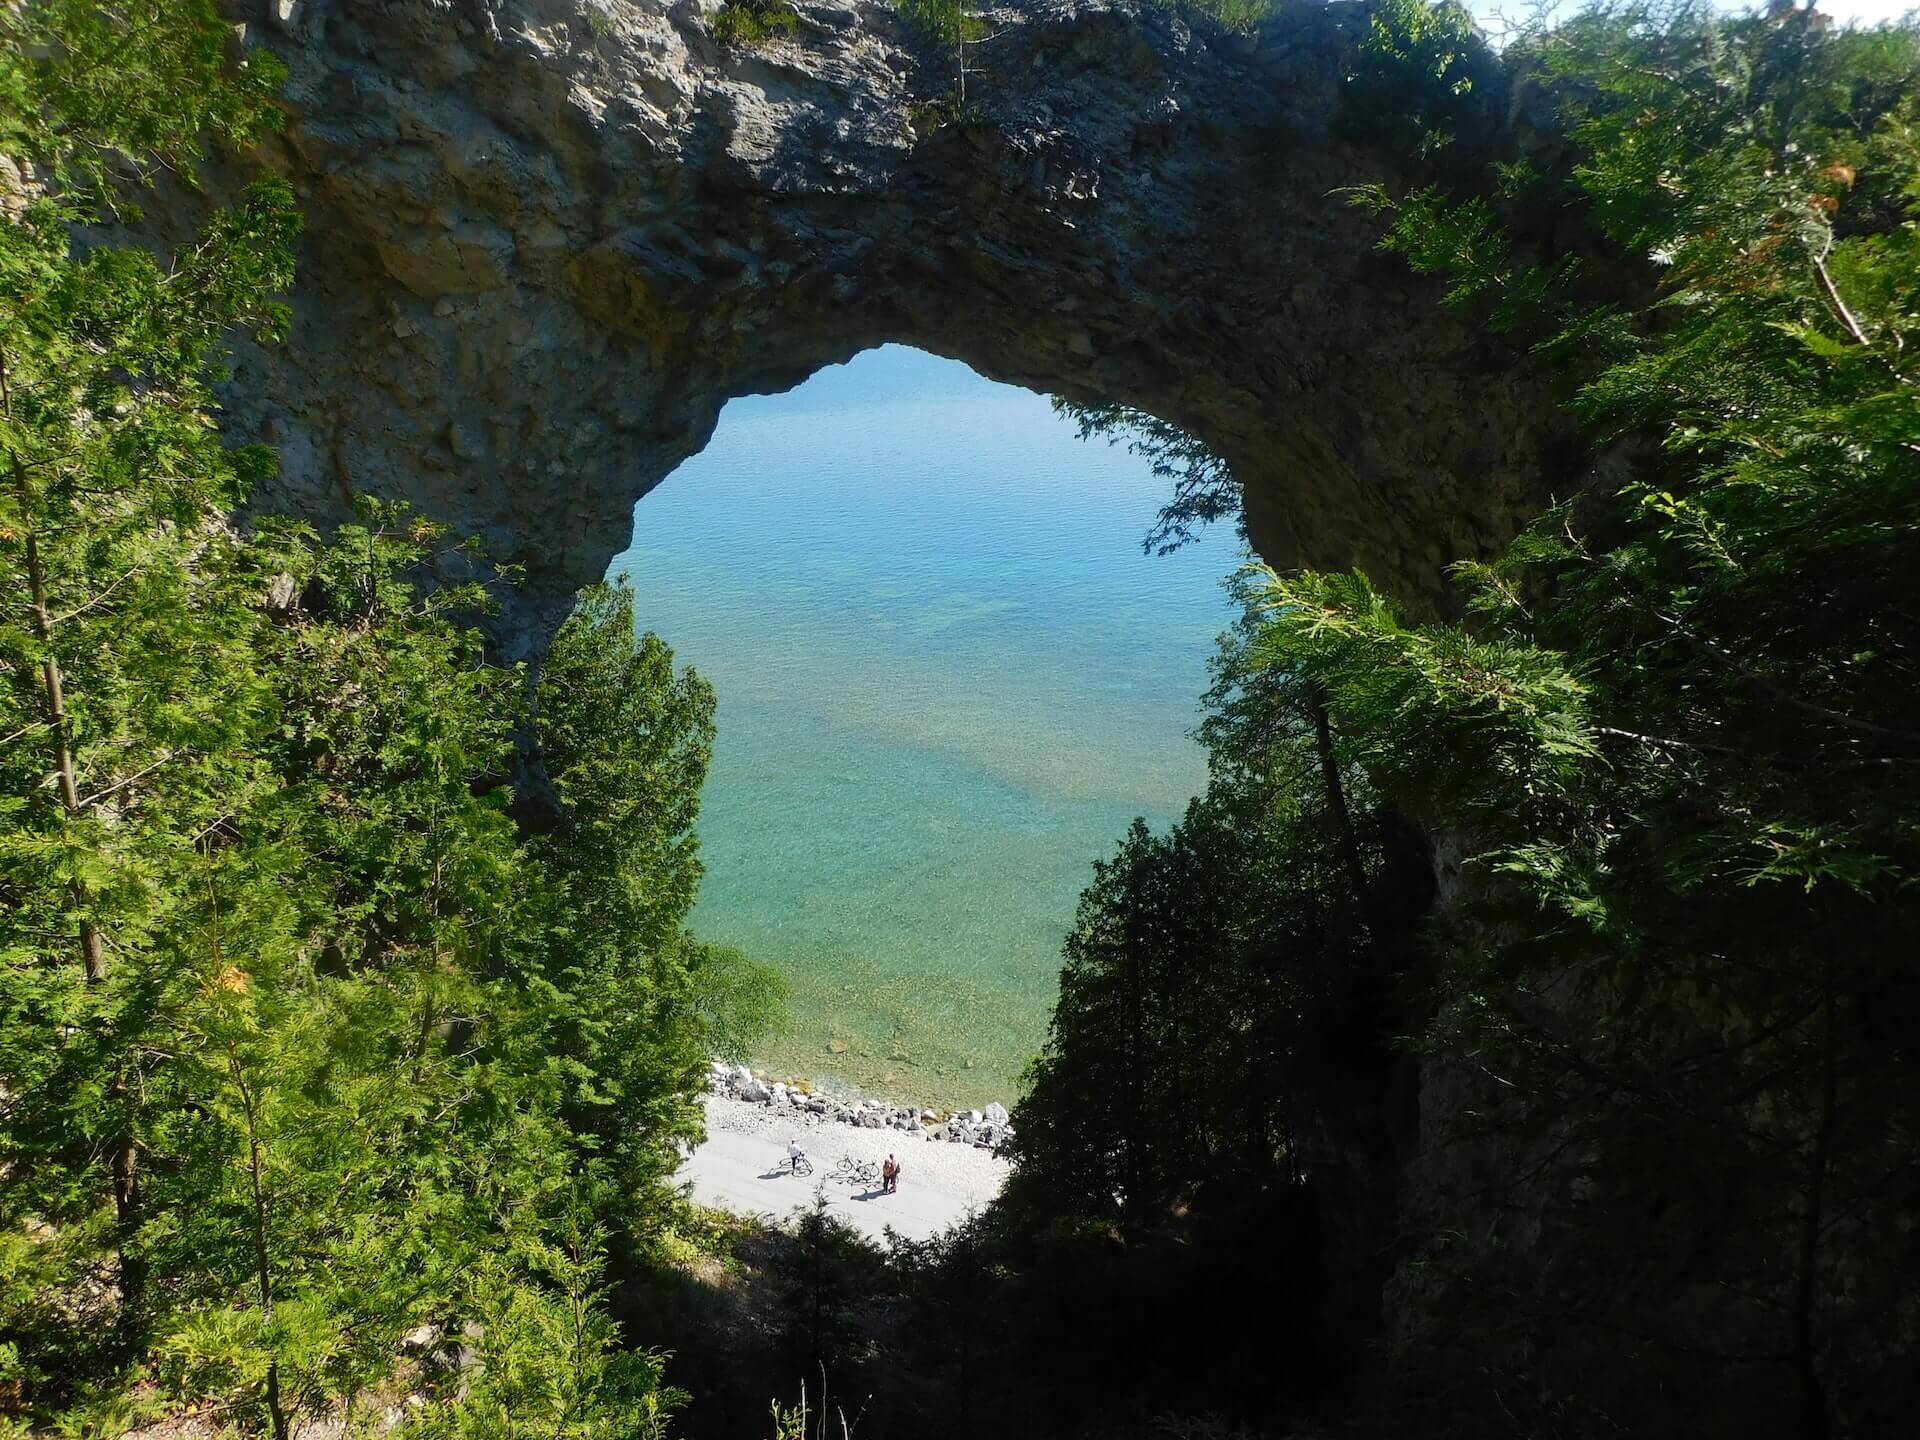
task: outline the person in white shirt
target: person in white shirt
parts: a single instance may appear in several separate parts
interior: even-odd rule
[[[797,1169],[800,1162],[806,1158],[804,1152],[797,1142],[797,1138],[790,1138],[788,1148],[790,1160],[790,1169]]]

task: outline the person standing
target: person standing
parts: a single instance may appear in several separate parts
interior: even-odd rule
[[[884,1163],[882,1172],[883,1184],[883,1193],[896,1193],[900,1166],[894,1155],[890,1153]]]

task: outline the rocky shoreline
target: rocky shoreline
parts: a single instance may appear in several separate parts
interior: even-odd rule
[[[709,1088],[714,1094],[752,1104],[763,1105],[776,1113],[783,1111],[862,1128],[891,1130],[917,1135],[924,1140],[969,1145],[997,1153],[1014,1135],[1007,1107],[994,1100],[983,1109],[946,1111],[888,1103],[864,1097],[830,1094],[803,1080],[791,1082],[755,1075],[748,1066],[716,1060],[710,1066]]]

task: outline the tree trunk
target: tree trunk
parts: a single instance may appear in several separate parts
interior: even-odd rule
[[[63,671],[55,654],[45,571],[33,522],[33,493],[24,462],[16,451],[9,451],[7,459],[25,530],[23,541],[29,586],[28,601],[35,635],[44,651],[40,672],[58,791],[67,821],[76,824],[83,814],[67,709]],[[144,1281],[141,1265],[130,1255],[129,1244],[141,1221],[136,1149],[131,1133],[123,1133],[110,1143],[108,1161],[115,1203],[123,1323],[135,1312]],[[92,897],[78,876],[69,879],[69,896],[77,917],[77,951],[88,988],[95,989],[105,983],[109,970],[102,937],[90,915]],[[4,357],[0,355],[0,408],[11,422],[13,418],[12,392]],[[109,1086],[109,1096],[116,1105],[125,1099],[124,1079],[116,1072]]]
[[[62,671],[54,653],[44,571],[36,534],[28,519],[24,542],[29,584],[29,605],[35,635],[46,651],[41,667],[46,719],[51,737],[59,794],[68,820],[77,821],[82,811],[71,742]],[[102,942],[88,914],[90,898],[82,881],[76,877],[69,882],[71,898],[78,916],[78,951],[89,985],[104,981],[107,969]],[[32,514],[32,495],[23,464],[17,454],[9,455],[15,492],[24,518]],[[10,393],[5,407],[11,417]]]
[[[971,1385],[971,1345],[974,1317],[974,1259],[972,1230],[970,1226],[962,1242],[959,1259],[962,1266],[961,1333],[959,1368],[959,1390],[960,1434],[963,1440],[972,1440]]]
[[[1164,1004],[1167,1016],[1169,1096],[1173,1120],[1173,1163],[1184,1168],[1191,1164],[1195,1149],[1193,1136],[1195,1128],[1186,1076],[1186,987],[1181,945],[1164,942],[1162,953],[1166,958],[1164,990]]]
[[[1330,718],[1326,707],[1324,689],[1317,684],[1309,684],[1307,705],[1314,725],[1317,751],[1322,771],[1328,806],[1336,827],[1336,840],[1352,891],[1355,906],[1364,913],[1367,897],[1367,884],[1356,835],[1347,803],[1332,740]]]
[[[256,1107],[251,1089],[246,1082],[234,1043],[229,1039],[227,1046],[231,1071],[242,1100],[248,1135],[249,1168],[252,1196],[252,1235],[256,1272],[257,1296],[263,1319],[270,1325],[273,1317],[273,1296],[267,1228],[267,1202],[263,1180]],[[277,1358],[269,1359],[265,1384],[265,1398],[275,1440],[288,1440],[290,1426],[281,1396]]]
[[[1802,1440],[1826,1440],[1829,1432],[1827,1399],[1815,1363],[1814,1322],[1818,1285],[1818,1243],[1823,1221],[1825,1188],[1837,1108],[1835,1001],[1831,957],[1822,961],[1820,1112],[1808,1165],[1807,1194],[1802,1213],[1792,1315],[1792,1363],[1799,1383],[1801,1406],[1798,1433]]]
[[[1127,1041],[1124,1088],[1127,1110],[1124,1151],[1126,1198],[1124,1210],[1128,1222],[1138,1222],[1141,1207],[1144,1169],[1139,1152],[1143,1139],[1142,1069],[1144,1065],[1141,978],[1137,939],[1130,935],[1125,938],[1126,974],[1125,992]]]

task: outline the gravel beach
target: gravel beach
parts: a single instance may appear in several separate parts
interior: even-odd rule
[[[888,1227],[909,1238],[924,1239],[964,1219],[969,1211],[982,1209],[999,1193],[1011,1168],[1008,1162],[977,1146],[916,1138],[915,1133],[852,1126],[789,1110],[776,1112],[763,1105],[711,1094],[702,1098],[709,1136],[678,1172],[699,1203],[780,1220],[813,1201],[816,1190],[826,1194],[831,1209],[867,1237],[879,1239]],[[888,1196],[832,1181],[832,1172],[843,1155],[878,1165],[891,1152],[903,1166],[898,1192]],[[816,1168],[812,1177],[796,1178],[785,1170],[788,1138],[797,1138]]]

